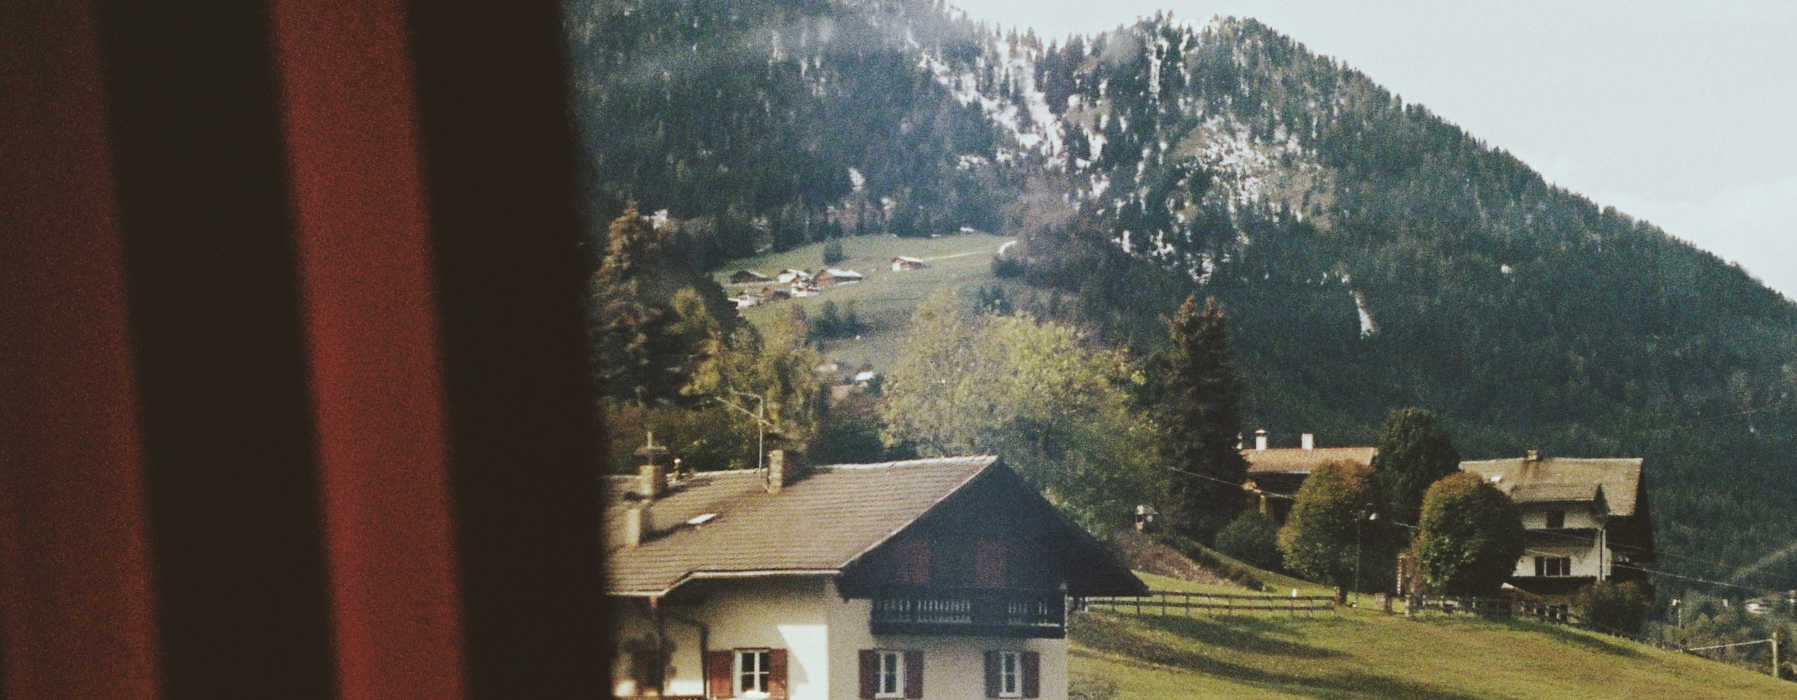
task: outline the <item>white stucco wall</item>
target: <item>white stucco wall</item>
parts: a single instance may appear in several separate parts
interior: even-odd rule
[[[1576,528],[1594,529],[1602,526],[1602,520],[1589,508],[1561,507],[1565,514],[1563,528],[1571,529]],[[1536,507],[1524,507],[1520,513],[1525,529],[1547,529],[1547,513],[1556,508]]]
[[[1513,575],[1520,577],[1535,577],[1535,557],[1540,556],[1558,556],[1570,558],[1570,576],[1576,577],[1581,576],[1590,577],[1599,576],[1599,565],[1600,559],[1597,545],[1580,545],[1569,540],[1566,544],[1529,544],[1524,554],[1518,561]],[[1613,554],[1607,554],[1601,558],[1603,567],[1603,576],[1606,577],[1612,572]]]
[[[688,584],[697,588],[682,592],[703,598],[697,605],[665,605],[664,634],[674,642],[666,691],[672,695],[703,695],[705,691],[703,658],[697,627],[672,619],[681,618],[703,622],[710,632],[704,646],[712,651],[740,648],[777,648],[787,650],[787,685],[792,700],[829,698],[830,676],[829,608],[834,594],[824,579],[772,578]],[[615,695],[630,695],[638,692],[630,678],[629,640],[652,633],[653,626],[634,604],[632,611],[619,617],[621,655],[614,661]]]
[[[1570,558],[1570,577],[1607,577],[1613,572],[1614,551],[1600,554],[1600,544],[1606,541],[1601,534],[1575,533],[1553,534],[1557,530],[1547,528],[1547,515],[1550,510],[1560,509],[1565,513],[1562,529],[1603,530],[1605,519],[1592,508],[1561,506],[1547,507],[1525,506],[1520,513],[1524,528],[1531,531],[1543,531],[1530,537],[1525,553],[1518,561],[1513,575],[1520,577],[1535,577],[1535,557],[1540,556],[1559,556]]]
[[[872,610],[871,601],[862,599],[842,601],[831,591],[831,666],[840,670],[832,675],[830,698],[857,698],[859,690],[859,651],[863,649],[886,649],[920,651],[924,654],[924,694],[926,698],[985,698],[984,652],[990,650],[1034,651],[1040,655],[1040,698],[1062,700],[1067,697],[1067,642],[1063,639],[1026,639],[950,636],[885,635],[876,637],[869,626]]]
[[[677,695],[703,695],[704,670],[697,627],[674,618],[696,619],[709,628],[708,650],[759,647],[788,649],[788,687],[791,700],[856,699],[859,691],[859,651],[863,649],[893,649],[924,652],[924,695],[931,698],[984,698],[984,652],[988,650],[1034,651],[1040,655],[1039,681],[1042,698],[1061,700],[1067,695],[1067,642],[1063,639],[1025,639],[943,636],[892,635],[876,637],[870,632],[871,602],[864,599],[842,601],[831,582],[825,579],[768,579],[694,584],[704,588],[690,592],[704,599],[696,605],[665,605],[663,634],[673,645],[666,692]],[[632,643],[652,649],[653,626],[640,603],[626,600],[618,612],[621,653],[613,661],[616,695],[637,694],[630,667]]]

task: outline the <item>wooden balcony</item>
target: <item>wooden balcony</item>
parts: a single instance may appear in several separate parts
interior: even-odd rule
[[[883,590],[874,595],[870,626],[873,634],[911,634],[1035,638],[1065,638],[1065,599],[1059,590],[924,587]]]

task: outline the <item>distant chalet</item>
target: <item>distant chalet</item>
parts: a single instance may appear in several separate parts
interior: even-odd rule
[[[864,276],[857,271],[832,268],[827,268],[815,276],[814,281],[817,286],[826,287],[843,284],[857,283],[863,281]]]
[[[1369,466],[1378,449],[1369,446],[1317,448],[1312,433],[1302,433],[1300,448],[1269,448],[1266,430],[1257,430],[1255,448],[1240,452],[1247,463],[1247,474],[1242,488],[1249,494],[1248,507],[1256,510],[1278,525],[1283,525],[1288,517],[1299,488],[1312,471],[1330,463],[1357,463]]]
[[[923,260],[918,258],[903,256],[896,256],[891,261],[891,269],[895,271],[914,270],[927,268],[928,264]]]
[[[772,281],[771,278],[754,270],[743,269],[735,272],[728,279],[731,284],[747,284],[766,283]]]
[[[798,469],[776,450],[766,470],[702,472],[670,481],[652,464],[637,477],[614,477],[604,530],[611,579],[607,590],[620,624],[619,647],[613,661],[616,696],[827,698],[924,697],[1067,697],[1066,596],[1134,594],[1147,588],[1090,535],[1071,523],[995,456],[956,457]]]

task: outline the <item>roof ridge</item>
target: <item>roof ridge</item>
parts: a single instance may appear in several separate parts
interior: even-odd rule
[[[842,463],[816,466],[813,471],[843,471],[866,470],[900,468],[954,462],[976,462],[982,460],[989,462],[996,461],[997,457],[993,455],[965,455],[961,456],[917,458],[913,459],[871,463]]]

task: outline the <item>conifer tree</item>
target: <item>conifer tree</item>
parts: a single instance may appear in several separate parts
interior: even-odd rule
[[[1386,513],[1399,522],[1416,524],[1421,510],[1425,492],[1439,479],[1459,472],[1459,455],[1446,431],[1441,427],[1432,411],[1420,408],[1407,408],[1391,413],[1377,443],[1377,452],[1372,461],[1374,476]]]
[[[1241,428],[1242,380],[1232,361],[1226,315],[1212,298],[1200,310],[1195,296],[1189,297],[1169,324],[1171,347],[1158,364],[1159,391],[1153,406],[1162,435],[1158,445],[1162,466],[1167,469],[1170,522],[1175,529],[1191,537],[1206,539],[1234,517],[1243,502],[1239,485],[1245,476],[1246,464],[1237,446]]]
[[[611,223],[607,236],[607,247],[593,280],[589,325],[594,358],[593,371],[603,396],[641,406],[681,399],[691,376],[706,359],[716,356],[740,322],[716,285],[669,257],[666,232],[658,231],[633,205]]]

